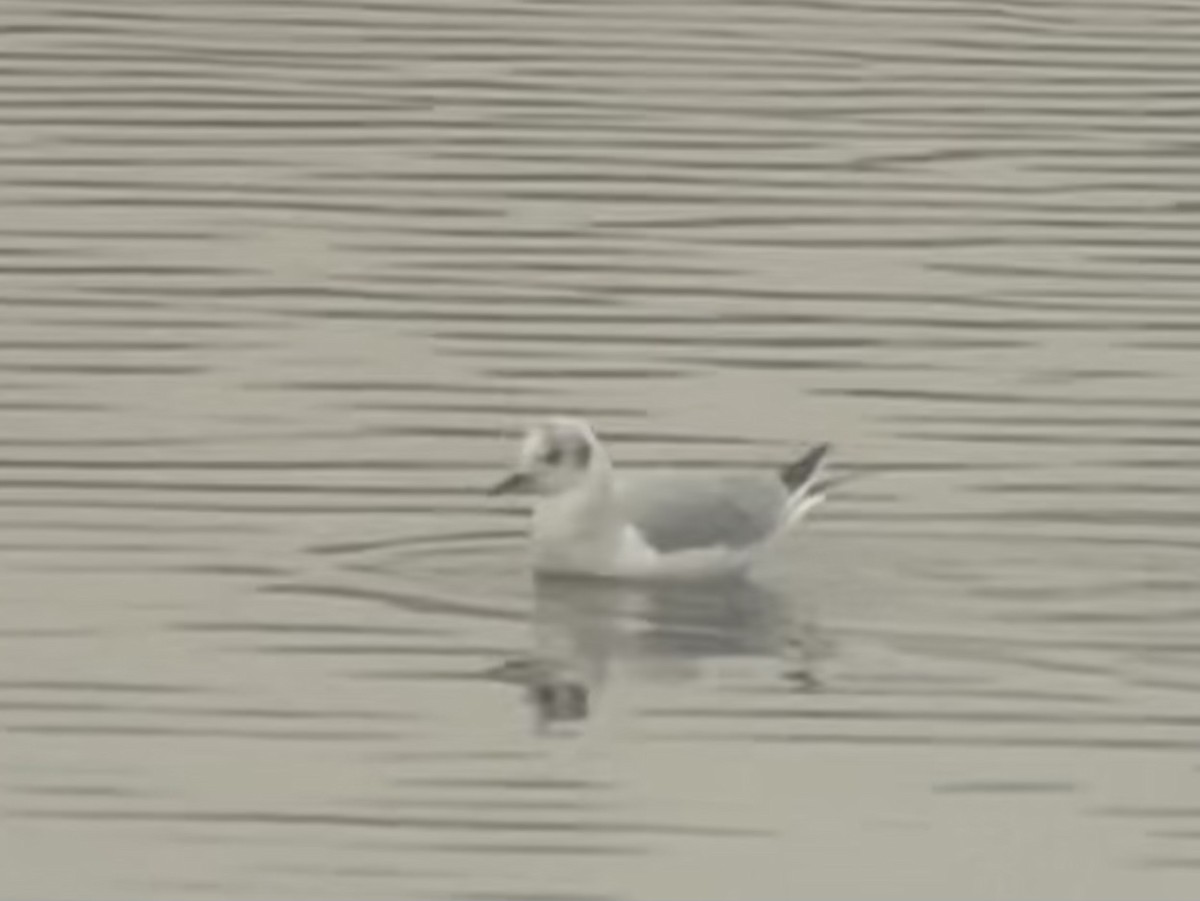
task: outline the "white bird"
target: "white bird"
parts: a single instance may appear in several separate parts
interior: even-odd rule
[[[736,575],[746,570],[760,550],[795,523],[825,497],[817,476],[830,445],[820,444],[794,462],[774,472],[708,473],[658,471],[618,473],[591,427],[580,418],[555,417],[530,427],[521,443],[515,471],[491,489],[491,494],[518,492],[534,494],[531,543],[536,571],[634,579],[696,579]]]

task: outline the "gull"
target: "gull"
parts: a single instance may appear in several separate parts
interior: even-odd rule
[[[776,471],[736,473],[675,471],[618,472],[590,425],[583,419],[558,415],[530,426],[521,442],[515,470],[491,489],[490,494],[524,493],[533,495],[531,540],[533,568],[538,572],[632,579],[702,579],[733,576],[743,573],[764,548],[798,521],[824,498],[824,488],[816,479],[830,445],[821,444]]]

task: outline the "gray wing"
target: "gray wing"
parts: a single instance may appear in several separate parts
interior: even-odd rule
[[[787,490],[775,474],[687,474],[650,472],[619,476],[617,483],[618,497],[628,518],[650,546],[661,552],[668,552],[717,546],[743,548],[756,544],[771,535],[779,524],[787,499]]]

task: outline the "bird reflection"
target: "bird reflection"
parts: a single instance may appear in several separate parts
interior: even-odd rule
[[[590,716],[615,664],[628,665],[644,678],[682,680],[696,677],[705,659],[754,656],[779,660],[780,685],[803,691],[820,687],[814,669],[823,649],[820,636],[809,618],[784,593],[744,579],[702,584],[654,585],[544,576],[533,581],[532,653],[508,660],[488,673],[491,677],[520,686],[539,729],[545,730],[557,723],[578,723]]]

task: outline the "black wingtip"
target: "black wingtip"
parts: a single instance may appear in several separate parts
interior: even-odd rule
[[[829,443],[822,443],[813,448],[798,460],[782,468],[779,472],[779,477],[789,492],[794,492],[804,486],[811,481],[831,447]]]

